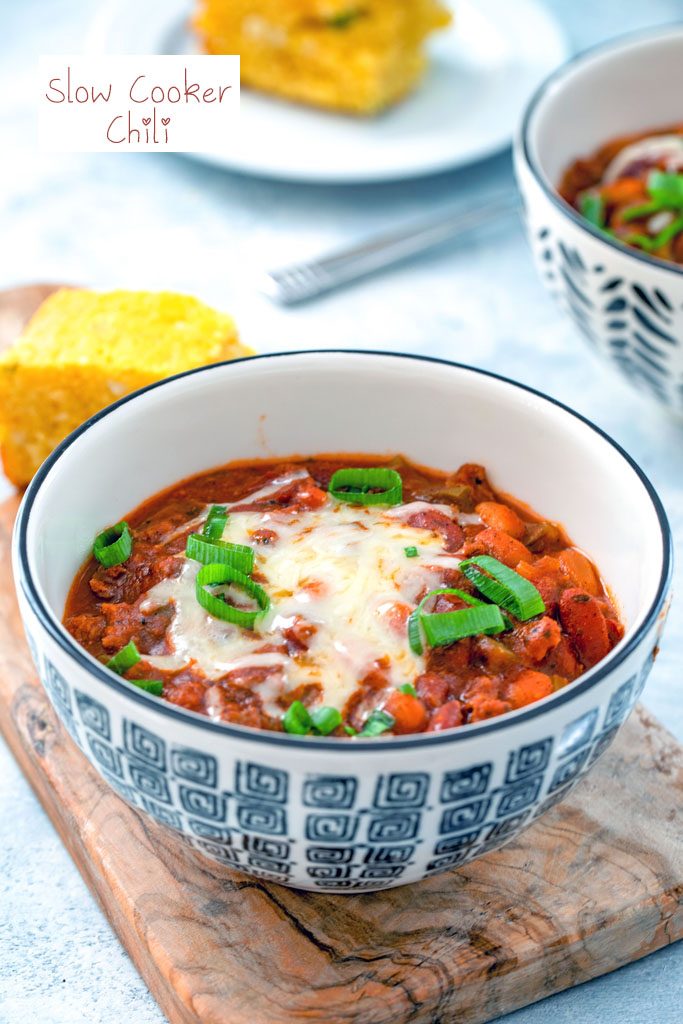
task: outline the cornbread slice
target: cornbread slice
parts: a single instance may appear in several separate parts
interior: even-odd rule
[[[333,109],[371,115],[404,97],[418,81],[427,63],[422,46],[430,32],[448,25],[452,17],[439,0],[199,0],[194,24],[207,53],[240,54],[242,83],[287,98]]]
[[[253,353],[239,342],[233,319],[217,312],[192,297],[167,292],[157,293],[116,291],[108,293],[63,289],[49,296],[32,318],[21,338],[0,359],[0,450],[6,475],[18,486],[26,485],[45,458],[63,438],[94,413],[131,391],[184,370]]]

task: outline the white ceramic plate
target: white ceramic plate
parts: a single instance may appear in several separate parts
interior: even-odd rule
[[[506,147],[528,98],[543,78],[567,57],[567,47],[561,29],[539,0],[456,0],[456,25],[433,38],[431,69],[417,92],[381,117],[368,120],[321,112],[245,91],[242,96],[242,129],[239,140],[232,136],[226,151],[195,156],[233,170],[296,181],[350,183],[395,180],[419,176],[462,166]],[[88,35],[87,51],[116,54],[197,53],[197,43],[187,25],[193,6],[190,0],[105,0]]]

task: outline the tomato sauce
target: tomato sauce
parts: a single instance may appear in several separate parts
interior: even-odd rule
[[[184,481],[140,506],[127,519],[134,543],[128,560],[108,569],[91,557],[76,576],[65,608],[65,628],[91,655],[105,663],[132,641],[141,659],[123,674],[129,681],[158,680],[164,700],[218,720],[263,729],[316,733],[316,727],[292,728],[324,708],[329,725],[322,734],[340,736],[435,732],[483,721],[535,702],[568,685],[607,655],[624,635],[619,616],[594,564],[570,542],[561,526],[542,519],[512,498],[495,493],[482,466],[468,464],[448,475],[419,467],[399,457],[392,460],[341,456],[231,465]],[[185,554],[189,534],[200,532],[212,505],[228,506],[228,522],[222,539],[252,546],[255,556],[251,579],[270,594],[269,615],[251,629],[215,619],[194,601],[198,568]],[[546,610],[525,620],[505,612],[505,628],[495,634],[481,632],[415,653],[408,641],[408,622],[425,597],[427,615],[467,610],[487,600],[460,567],[463,560],[488,555],[534,586]],[[403,480],[402,500],[391,509],[335,501],[328,492],[332,475],[341,468],[370,466],[393,468]],[[380,728],[366,731],[379,712]],[[426,595],[445,588],[460,592]],[[238,593],[237,606],[249,601]]]

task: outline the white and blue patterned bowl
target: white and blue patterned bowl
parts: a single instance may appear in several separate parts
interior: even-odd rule
[[[641,33],[592,49],[564,65],[544,82],[528,105],[515,145],[515,170],[525,209],[526,224],[535,262],[543,284],[570,316],[595,353],[622,373],[638,392],[683,417],[683,267],[659,260],[612,240],[592,226],[562,200],[555,189],[567,165],[617,136],[681,122],[683,86],[683,24],[651,32]]]
[[[563,798],[609,745],[642,690],[664,622],[671,566],[669,526],[658,498],[638,467],[595,427],[546,397],[493,375],[442,361],[378,353],[319,352],[257,357],[191,372],[129,396],[85,423],[48,459],[27,491],[15,529],[14,568],[22,614],[38,670],[59,717],[90,762],[129,804],[174,830],[210,858],[239,871],[292,886],[338,893],[387,888],[424,878],[501,846]],[[121,517],[148,496],[182,478],[237,458],[341,451],[404,454],[420,463],[451,470],[472,459],[486,464],[497,486],[518,495],[551,519],[563,521],[575,541],[596,559],[618,598],[629,628],[623,641],[606,660],[568,688],[536,704],[497,719],[445,733],[359,741],[304,738],[221,724],[159,700],[114,676],[75,643],[60,623],[69,585],[99,528]]]

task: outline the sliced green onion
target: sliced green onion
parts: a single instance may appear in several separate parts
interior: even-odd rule
[[[324,707],[313,711],[310,716],[314,730],[321,735],[328,735],[335,731],[342,723],[342,717],[340,713],[337,709],[330,707]]]
[[[647,203],[643,203],[627,208],[622,214],[622,220],[627,223],[634,220],[647,216],[665,209],[665,204],[658,200],[653,200]]]
[[[347,503],[367,506],[378,505],[394,506],[402,502],[402,479],[396,471],[385,467],[375,468],[350,468],[338,470],[332,477],[329,487],[329,492],[336,500]]]
[[[461,563],[459,568],[484,596],[509,612],[521,621],[525,621],[545,612],[546,607],[542,597],[538,590],[530,581],[491,556],[483,555],[472,558]]]
[[[224,505],[213,505],[210,510],[204,525],[203,531],[203,535],[211,540],[219,540],[222,536],[228,520],[227,507]]]
[[[189,535],[186,547],[186,557],[196,560],[205,565],[210,564],[226,564],[248,576],[252,573],[254,561],[254,550],[247,546],[209,539],[203,535],[194,533]]]
[[[423,608],[430,599],[442,594],[450,594],[455,595],[469,605],[475,606],[485,604],[481,600],[457,588],[440,588],[430,592],[425,596],[409,618],[407,628],[409,644],[413,652],[417,655],[422,655],[424,650],[422,642],[420,624]]]
[[[117,674],[122,675],[137,664],[141,660],[141,656],[134,642],[132,640],[106,663],[106,667]]]
[[[104,566],[108,568],[124,563],[131,556],[133,545],[132,535],[127,523],[123,521],[102,531],[95,539],[92,550],[95,558]]]
[[[159,680],[139,679],[131,679],[130,682],[139,688],[156,696],[162,696],[163,688],[163,682]]]
[[[605,205],[601,196],[595,192],[588,191],[582,193],[579,197],[579,208],[580,212],[585,219],[596,227],[601,228],[605,226]]]
[[[650,252],[654,249],[653,240],[650,236],[645,235],[641,233],[632,233],[621,240],[631,245],[636,245],[640,247],[645,251]]]
[[[430,647],[438,647],[447,646],[467,637],[481,635],[493,635],[504,631],[506,627],[499,607],[493,604],[483,604],[478,606],[444,613],[423,614],[420,621],[427,641]]]
[[[683,174],[666,172],[654,169],[649,175],[647,187],[649,194],[665,206],[683,209]]]
[[[270,600],[265,590],[246,575],[226,564],[211,564],[201,567],[196,578],[196,596],[200,605],[215,618],[238,625],[251,630],[257,621],[270,608]],[[204,588],[219,585],[228,585],[235,586],[257,602],[258,610],[250,611],[238,608],[231,604],[224,598],[212,594]]]
[[[303,703],[297,700],[292,703],[284,715],[282,721],[284,730],[290,734],[303,735],[307,735],[311,732],[312,724],[311,716]]]
[[[344,729],[347,735],[351,736],[355,736],[358,734],[356,729],[350,725],[346,725],[345,724]]]
[[[392,728],[395,723],[394,717],[387,712],[380,710],[374,710],[368,717],[359,735],[369,737],[378,736]]]
[[[683,217],[678,217],[658,233],[652,240],[652,251],[656,251],[677,236],[683,229]]]
[[[412,683],[407,683],[402,685],[398,688],[401,693],[409,695],[417,698],[417,691]]]
[[[649,236],[638,233],[634,233],[626,237],[625,241],[630,244],[639,246],[648,253],[652,253],[659,249],[678,235],[683,229],[683,216],[677,218],[664,228],[655,236]]]
[[[409,546],[404,549],[404,552],[407,558],[413,558],[418,557],[419,553],[417,547],[413,546]]]

